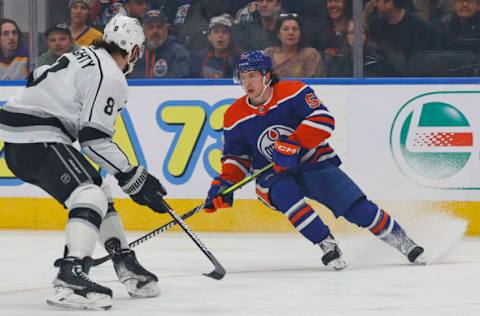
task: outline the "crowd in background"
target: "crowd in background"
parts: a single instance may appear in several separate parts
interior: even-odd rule
[[[144,29],[146,40],[145,52],[129,78],[231,78],[235,62],[241,53],[247,50],[262,49],[272,58],[274,71],[282,77],[353,77],[354,24],[352,20],[352,0],[168,0],[56,0],[56,5],[63,1],[64,9],[58,21],[53,21],[44,35],[45,50],[36,61],[36,66],[53,64],[60,55],[90,43],[101,36],[103,27],[116,13],[138,18]],[[363,51],[363,71],[365,77],[435,76],[474,76],[478,74],[477,56],[480,51],[480,0],[363,0],[364,6],[361,40]],[[25,39],[14,18],[1,18],[0,23],[0,79],[25,79],[29,72],[28,49]]]

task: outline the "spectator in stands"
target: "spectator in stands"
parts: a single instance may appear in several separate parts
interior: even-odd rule
[[[302,19],[309,14],[313,14],[317,20],[323,14],[317,12],[316,8],[319,7],[319,3],[324,4],[325,0],[296,0],[294,1],[286,1],[282,2],[282,9],[286,12],[294,12],[302,16]],[[238,23],[243,24],[248,24],[252,22],[255,17],[255,13],[257,12],[257,5],[259,1],[245,0],[231,0],[234,4],[235,12],[234,14]],[[313,12],[312,12],[311,8],[314,8]],[[324,8],[322,5],[322,11]]]
[[[62,54],[70,52],[78,47],[74,42],[68,25],[64,24],[58,24],[53,27],[49,29],[45,32],[45,36],[47,40],[48,51],[39,56],[37,62],[37,66],[48,65],[52,65]]]
[[[102,33],[89,25],[89,10],[90,0],[69,0],[70,16],[70,30],[75,43],[79,46],[87,46],[91,44],[95,39],[101,38]]]
[[[228,13],[235,18],[236,21],[239,22],[236,18],[236,14],[239,13],[240,10],[244,8],[249,4],[251,3],[255,3],[257,1],[247,0],[232,0],[228,1],[231,3]]]
[[[325,11],[328,13],[326,19],[320,20],[319,18],[317,31],[314,38],[312,38],[313,42],[312,45],[320,51],[328,53],[331,55],[335,55],[342,44],[342,39],[345,38],[346,26],[352,18],[352,0],[325,0]]]
[[[124,6],[126,10],[127,14],[127,16],[136,18],[140,21],[142,21],[145,14],[149,8],[149,5],[147,0],[125,0],[125,2]]]
[[[243,6],[237,10],[235,17],[236,17],[236,20],[239,24],[244,25],[252,23],[256,14],[258,14],[257,11],[257,1],[252,1],[247,3]]]
[[[98,30],[103,30],[106,24],[110,21],[112,17],[118,14],[127,15],[127,12],[124,6],[125,0],[93,0],[90,6],[90,15],[93,20],[93,24]]]
[[[24,46],[21,40],[21,32],[16,22],[10,19],[2,18],[0,21],[0,80],[4,80],[11,79],[9,80],[23,79],[27,77],[29,65],[28,48]]]
[[[327,69],[327,77],[353,77],[353,60],[354,38],[354,23],[351,19],[347,24],[347,28],[343,43],[337,55],[326,55],[325,62]],[[367,40],[366,28],[363,24],[361,38],[361,43],[363,47],[363,69],[364,77],[385,77],[393,75],[394,71],[391,65],[388,64],[388,61],[384,53],[379,49],[375,43],[370,40]]]
[[[170,0],[165,4],[166,16],[174,22],[169,27],[169,34],[174,35],[178,40],[189,52],[194,53],[201,49],[209,47],[207,37],[209,22],[211,18],[233,11],[231,1],[219,0]]]
[[[275,32],[275,28],[278,16],[281,12],[281,8],[282,4],[281,0],[260,0],[256,2],[256,11],[252,13],[252,20],[247,24],[240,24],[234,28],[234,37],[239,39],[239,45],[247,50],[263,49],[267,47],[276,46],[278,42],[277,34]]]
[[[425,21],[441,21],[453,11],[453,0],[412,0],[415,10],[416,14]]]
[[[192,77],[197,78],[231,78],[233,75],[233,70],[239,54],[231,37],[232,19],[228,14],[214,17],[210,20],[208,35],[209,48],[202,49],[193,55],[191,65]]]
[[[124,15],[136,18],[141,22],[146,12],[149,8],[149,2],[146,0],[93,0],[93,3],[91,3],[91,14],[95,19],[95,26],[101,29],[109,22],[112,17],[118,14]]]
[[[374,9],[367,18],[369,36],[383,49],[401,53],[407,58],[414,52],[418,50],[426,49],[428,37],[426,24],[418,17],[410,11],[406,10],[407,0],[374,0]]]
[[[137,63],[134,71],[131,77],[138,78],[177,78],[188,77],[190,70],[190,57],[188,51],[178,42],[174,36],[168,36],[168,19],[162,10],[149,10],[146,14],[143,25],[146,38],[146,50],[142,57]]]
[[[279,16],[275,30],[282,46],[270,47],[265,49],[265,53],[272,59],[273,71],[281,77],[321,77],[325,76],[325,68],[319,52],[315,49],[311,47],[305,47],[302,38],[302,26],[299,18],[296,13],[284,13]]]
[[[457,39],[474,39],[480,41],[480,0],[454,0],[454,11],[445,22],[446,43],[448,48],[456,48],[451,46]]]

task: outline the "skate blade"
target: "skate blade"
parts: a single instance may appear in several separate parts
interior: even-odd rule
[[[336,271],[340,271],[345,269],[346,267],[347,269],[347,265],[346,263],[343,259],[339,258],[338,259],[334,259],[326,265]]]
[[[413,263],[417,265],[427,265],[428,263],[428,259],[423,253],[421,254],[415,259]]]
[[[109,295],[98,293],[91,293],[87,294],[87,297],[75,294],[72,289],[66,288],[61,288],[63,289],[56,288],[55,293],[46,300],[47,304],[52,306],[64,308],[68,309],[81,310],[107,310],[111,309],[112,305],[112,299]]]
[[[139,281],[135,279],[129,279],[122,282],[125,285],[130,296],[136,298],[146,298],[155,297],[159,296],[161,292],[158,286],[158,282],[154,281],[152,281],[146,284],[140,288],[136,287]]]

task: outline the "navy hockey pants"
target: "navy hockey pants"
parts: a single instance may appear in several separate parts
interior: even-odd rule
[[[272,206],[286,215],[295,227],[308,239],[314,243],[322,241],[330,232],[328,228],[314,212],[304,201],[305,197],[318,201],[330,209],[336,217],[343,216],[351,222],[363,227],[368,223],[372,222],[378,207],[373,203],[366,200],[365,195],[349,176],[336,166],[327,161],[315,164],[314,168],[276,173],[272,171],[259,177],[257,184],[264,192],[268,192],[269,201]],[[358,203],[358,201],[365,201],[365,203]]]

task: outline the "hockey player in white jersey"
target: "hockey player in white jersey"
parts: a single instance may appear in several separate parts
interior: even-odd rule
[[[112,305],[112,290],[92,281],[88,275],[96,242],[100,241],[112,256],[115,269],[120,281],[125,284],[130,295],[136,297],[151,297],[159,294],[156,276],[143,268],[138,262],[134,252],[129,248],[121,221],[111,202],[111,194],[98,173],[82,154],[71,145],[77,140],[86,156],[115,176],[123,190],[137,203],[148,206],[158,212],[166,212],[161,196],[167,194],[161,183],[141,166],[132,166],[123,152],[112,140],[115,120],[127,101],[127,84],[125,75],[132,71],[135,63],[141,55],[145,39],[142,27],[136,19],[117,15],[106,25],[103,38],[89,47],[82,47],[72,53],[64,54],[53,66],[41,66],[31,74],[26,85],[0,110],[0,139],[5,141],[5,157],[9,168],[20,179],[40,187],[69,209],[64,256],[54,263],[60,270],[54,282],[54,294],[47,299],[47,303],[61,307],[84,309],[109,309]]]

